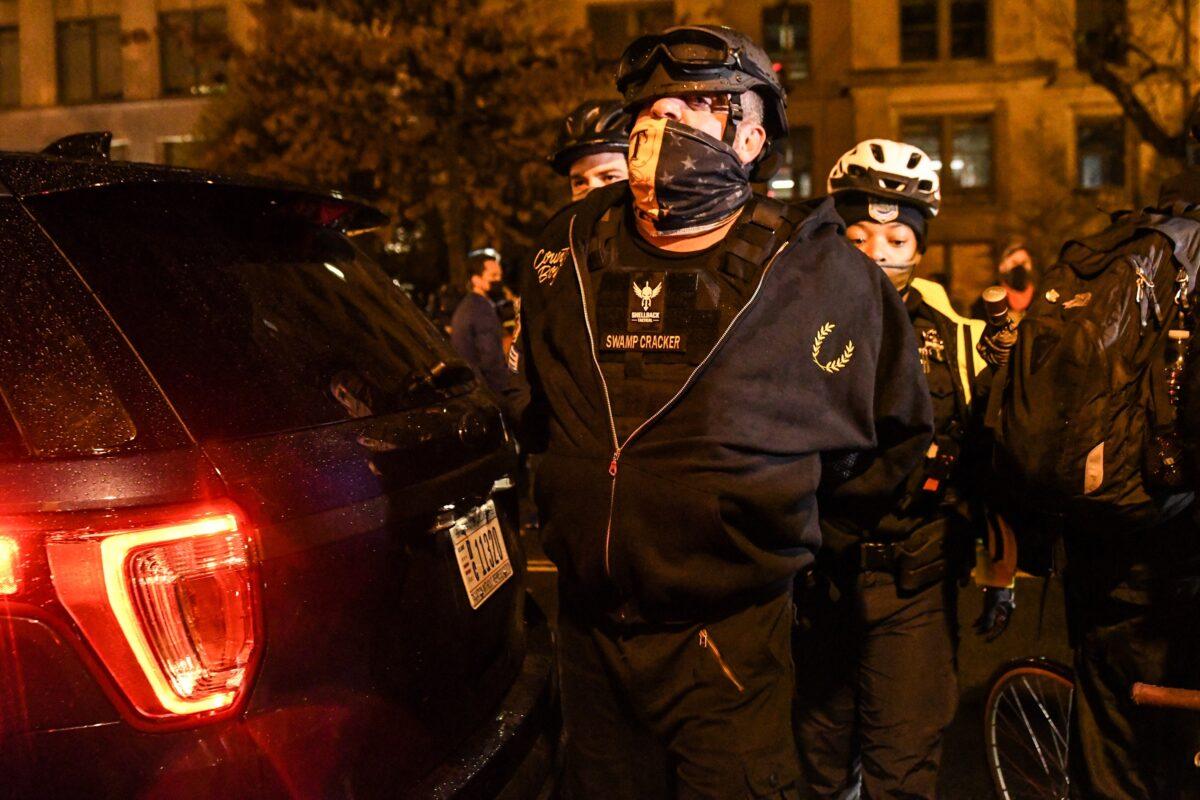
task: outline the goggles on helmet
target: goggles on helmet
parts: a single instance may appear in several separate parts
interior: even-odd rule
[[[666,33],[649,35],[638,38],[626,48],[617,70],[617,89],[623,92],[630,82],[646,75],[660,59],[681,67],[699,69],[741,68],[740,54],[738,48],[731,48],[723,38],[709,31],[699,28],[680,28]]]

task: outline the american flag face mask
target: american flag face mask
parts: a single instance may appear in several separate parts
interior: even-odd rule
[[[752,195],[748,168],[729,145],[696,129],[673,120],[644,118],[635,125],[631,134],[628,158],[630,184],[637,212],[641,218],[649,220],[659,235],[692,235],[715,229],[737,214]]]

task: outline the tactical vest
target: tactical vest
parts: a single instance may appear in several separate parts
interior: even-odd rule
[[[596,353],[608,386],[618,431],[623,437],[668,402],[716,345],[724,331],[753,292],[765,267],[808,212],[803,206],[789,206],[767,197],[754,197],[714,254],[709,269],[630,269],[618,263],[617,242],[624,206],[611,207],[595,226],[588,250],[589,270],[600,277],[595,295]]]

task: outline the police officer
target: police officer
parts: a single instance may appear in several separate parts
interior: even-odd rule
[[[468,254],[468,292],[458,304],[451,319],[451,341],[459,355],[470,364],[478,376],[495,392],[502,393],[509,387],[502,340],[503,328],[498,308],[506,301],[499,253],[491,247],[475,250]]]
[[[626,159],[630,118],[620,101],[591,99],[582,103],[567,116],[559,133],[555,150],[548,160],[554,170],[569,179],[572,201],[580,200],[594,189],[628,179]]]
[[[728,27],[684,26],[638,39],[627,48],[618,67],[618,88],[635,119],[629,146],[630,181],[597,189],[549,222],[526,269],[520,332],[510,364],[521,376],[509,410],[525,442],[544,450],[534,480],[546,551],[559,568],[559,661],[566,742],[564,787],[568,798],[795,797],[799,772],[792,735],[791,582],[819,544],[815,497],[823,451],[843,453],[842,489],[869,504],[886,498],[927,448],[931,427],[929,400],[908,315],[883,274],[846,242],[831,203],[797,209],[751,193],[751,173],[772,140],[786,135],[785,94],[763,50]]]
[[[838,798],[860,784],[863,798],[934,798],[943,732],[954,716],[957,700],[955,665],[955,579],[965,572],[974,553],[972,460],[981,456],[983,394],[989,369],[975,348],[984,332],[984,323],[957,315],[940,285],[913,276],[926,244],[926,223],[940,207],[939,176],[927,154],[910,144],[871,138],[844,154],[830,173],[827,188],[847,226],[846,238],[874,261],[903,298],[934,410],[934,442],[885,515],[865,511],[835,494],[822,507],[823,548],[808,583],[796,647],[798,691],[796,734],[805,776],[816,797]],[[1002,630],[1011,608],[1010,574],[988,576],[1001,585],[988,591],[988,612],[979,623],[990,635]]]

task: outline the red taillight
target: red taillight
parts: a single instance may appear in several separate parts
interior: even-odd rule
[[[16,594],[20,587],[20,550],[17,542],[14,538],[7,536],[0,536],[0,596],[12,595]]]
[[[46,551],[56,595],[137,713],[147,720],[169,722],[219,715],[234,708],[245,694],[261,643],[256,550],[253,536],[234,507],[223,505],[137,520],[110,529],[55,532],[47,536]]]

